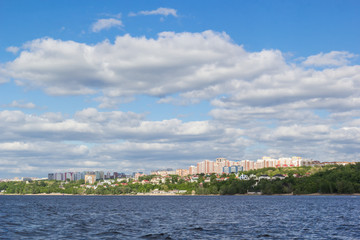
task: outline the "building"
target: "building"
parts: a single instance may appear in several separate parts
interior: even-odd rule
[[[66,182],[68,179],[70,181],[74,181],[74,173],[72,172],[65,172],[64,174],[65,178],[64,176]]]
[[[238,172],[242,171],[242,167],[240,166],[233,166],[227,167],[228,166],[224,167],[223,168],[223,173],[229,174],[233,173],[237,174]]]
[[[62,181],[64,181],[64,174],[62,173],[55,173],[55,180]]]
[[[243,171],[247,171],[252,170],[254,169],[254,165],[255,165],[254,161],[247,160],[243,160],[239,163],[241,164],[239,165],[243,167]]]
[[[180,175],[178,176],[183,177],[189,175],[189,170],[187,169],[177,169],[176,171],[176,175]]]
[[[249,177],[247,175],[241,174],[239,177],[240,180],[249,180]]]
[[[164,170],[159,170],[151,171],[151,173],[149,174],[154,175],[166,176],[169,175],[176,175],[176,171],[175,171],[171,169],[168,169]]]
[[[32,180],[32,178],[30,177],[22,177],[21,180],[27,182],[31,182]]]
[[[135,173],[134,178],[136,180],[140,179],[138,178],[145,175],[141,172],[137,172],[139,173]]]
[[[115,178],[126,178],[126,174],[122,172],[118,172],[120,173],[114,173],[114,177],[115,175],[116,174],[117,174]]]
[[[74,175],[74,180],[77,181],[83,179],[85,178],[82,178],[82,176],[80,172],[75,172]]]
[[[190,166],[189,169],[189,175],[192,175],[197,174],[197,167],[195,166]]]
[[[53,173],[48,173],[48,180],[54,180],[55,178],[55,174]]]
[[[214,168],[214,172],[218,174],[222,174],[223,172],[223,168],[226,167],[230,167],[230,161],[225,158],[217,158],[214,165],[215,165]]]
[[[104,174],[104,179],[111,179],[111,175],[112,176],[110,172],[109,171]]]
[[[97,180],[105,179],[104,178],[104,172],[102,171],[95,171],[96,179]]]
[[[197,170],[196,173],[199,174],[213,174],[211,173],[222,174],[223,172],[223,168],[226,167],[230,167],[230,161],[225,158],[217,158],[215,162],[209,160],[205,160],[201,162],[197,163],[196,170]],[[191,171],[189,168],[189,175]]]
[[[96,179],[96,175],[92,174],[93,175],[85,175],[85,183],[92,184],[94,184],[95,183],[97,178]]]
[[[223,167],[223,171],[222,172],[226,174],[230,174],[230,169],[231,171],[230,167]]]

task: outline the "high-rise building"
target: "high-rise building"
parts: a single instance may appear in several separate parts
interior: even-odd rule
[[[111,174],[109,171],[108,172],[107,171],[105,175],[104,173],[104,179],[110,179],[112,175]]]
[[[243,171],[246,171],[253,170],[255,166],[255,162],[253,161],[247,160],[243,160],[239,163],[241,164],[239,165],[243,167]]]
[[[54,180],[55,178],[55,177],[54,173],[48,173],[48,180]]]
[[[215,162],[215,170],[214,172],[218,174],[222,174],[223,172],[223,168],[225,167],[229,167],[231,165],[230,161],[225,158],[217,158]]]
[[[64,181],[64,174],[62,173],[55,173],[55,180],[62,181]]]
[[[75,172],[74,175],[74,181],[77,181],[82,179],[81,174],[80,172]]]
[[[117,178],[125,178],[126,176],[126,174],[121,172],[119,173],[117,173]]]
[[[197,167],[195,166],[190,166],[189,169],[189,174],[192,175],[197,174]]]
[[[65,172],[64,175],[65,181],[69,180],[70,181],[74,181],[74,172]]]
[[[102,171],[95,171],[96,179],[97,180],[105,179],[104,178],[104,172]]]
[[[182,177],[187,176],[189,174],[189,170],[187,169],[177,169],[176,171],[176,175],[178,175]]]
[[[203,173],[206,174],[210,174],[215,172],[215,162],[207,160],[205,160],[203,161],[198,163],[197,166],[197,173],[199,174]]]

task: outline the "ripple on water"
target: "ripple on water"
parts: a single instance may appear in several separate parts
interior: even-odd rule
[[[0,239],[24,239],[28,238],[45,239],[132,239],[136,238],[149,239],[360,239],[360,199],[349,196],[224,196],[143,197],[129,196],[102,197],[80,196],[0,196]]]

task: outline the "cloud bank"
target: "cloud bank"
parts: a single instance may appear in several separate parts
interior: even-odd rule
[[[155,167],[170,166],[179,167],[185,164],[189,164],[197,159],[205,157],[214,158],[220,149],[225,152],[236,146],[238,150],[233,154],[239,154],[243,148],[247,144],[247,140],[241,137],[241,131],[225,127],[217,126],[208,121],[183,122],[177,119],[173,119],[158,121],[147,121],[143,115],[130,112],[113,111],[109,112],[100,112],[93,108],[78,111],[73,118],[66,118],[59,114],[49,113],[39,116],[26,114],[20,111],[0,111],[0,127],[5,130],[0,137],[0,149],[2,153],[1,162],[21,172],[26,170],[22,164],[17,165],[24,158],[29,167],[41,164],[37,171],[65,167],[75,169],[85,166],[106,169],[112,169],[126,163],[126,166],[121,166],[122,170],[130,171],[135,168],[149,169]],[[213,139],[213,144],[209,144],[209,139]],[[213,150],[206,149],[210,146]],[[230,141],[236,139],[236,142]]]
[[[360,65],[351,65],[350,60],[357,55],[346,52],[329,52],[307,57],[302,63],[296,64],[286,59],[281,51],[272,49],[249,53],[242,45],[235,44],[227,34],[209,31],[198,33],[184,33],[165,32],[158,34],[157,38],[135,37],[128,35],[118,36],[112,43],[108,40],[92,45],[77,42],[44,38],[26,42],[15,59],[2,65],[0,71],[3,81],[14,80],[18,85],[31,89],[41,89],[47,94],[56,96],[77,95],[88,95],[100,102],[100,107],[109,108],[125,101],[136,101],[137,97],[142,95],[158,97],[158,104],[174,104],[189,105],[204,101],[210,102],[212,108],[209,113],[210,119],[206,121],[182,121],[176,118],[148,121],[145,114],[105,110],[101,112],[93,107],[80,110],[73,116],[67,117],[52,112],[42,115],[30,115],[20,111],[0,111],[0,127],[5,130],[0,137],[0,148],[2,152],[0,163],[13,171],[38,171],[40,165],[48,169],[55,163],[58,170],[67,167],[75,169],[85,166],[92,168],[115,168],[125,170],[148,169],[159,167],[184,167],[204,159],[213,159],[222,155],[232,160],[253,159],[269,154],[275,157],[298,155],[323,161],[341,160],[354,161],[359,159],[360,119]]]

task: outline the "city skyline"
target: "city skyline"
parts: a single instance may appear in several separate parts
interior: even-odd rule
[[[130,174],[119,171],[109,170],[102,170],[96,169],[88,170],[84,169],[76,171],[68,170],[59,170],[50,172],[46,175],[48,180],[73,181],[84,179],[86,175],[95,175],[97,179],[136,178],[137,179],[139,176],[154,175],[166,176],[175,175],[182,177],[193,175],[203,174],[207,175],[212,174],[221,175],[224,173],[228,174],[233,173],[238,174],[241,172],[246,172],[252,170],[257,170],[265,168],[280,168],[312,166],[342,165],[352,164],[356,162],[321,162],[310,159],[304,159],[298,156],[275,158],[264,156],[256,161],[248,160],[233,161],[225,158],[216,158],[215,161],[207,160],[202,161],[183,169],[164,168],[160,169],[152,170],[148,172],[135,171]],[[40,178],[39,177],[23,176],[22,177],[16,176],[13,180],[18,181],[22,179],[44,179],[44,176]],[[12,179],[0,179],[7,181]]]
[[[234,161],[269,156],[276,158],[295,156],[321,161],[359,161],[360,127],[360,34],[357,29],[360,22],[359,1],[303,1],[299,2],[269,1],[233,1],[223,5],[216,1],[153,1],[137,0],[129,2],[88,0],[52,2],[13,0],[0,3],[0,115],[0,178],[12,178],[18,176],[43,176],[55,169],[117,169],[124,172],[149,171],[163,166],[181,169],[201,161],[215,159],[220,156]]]

